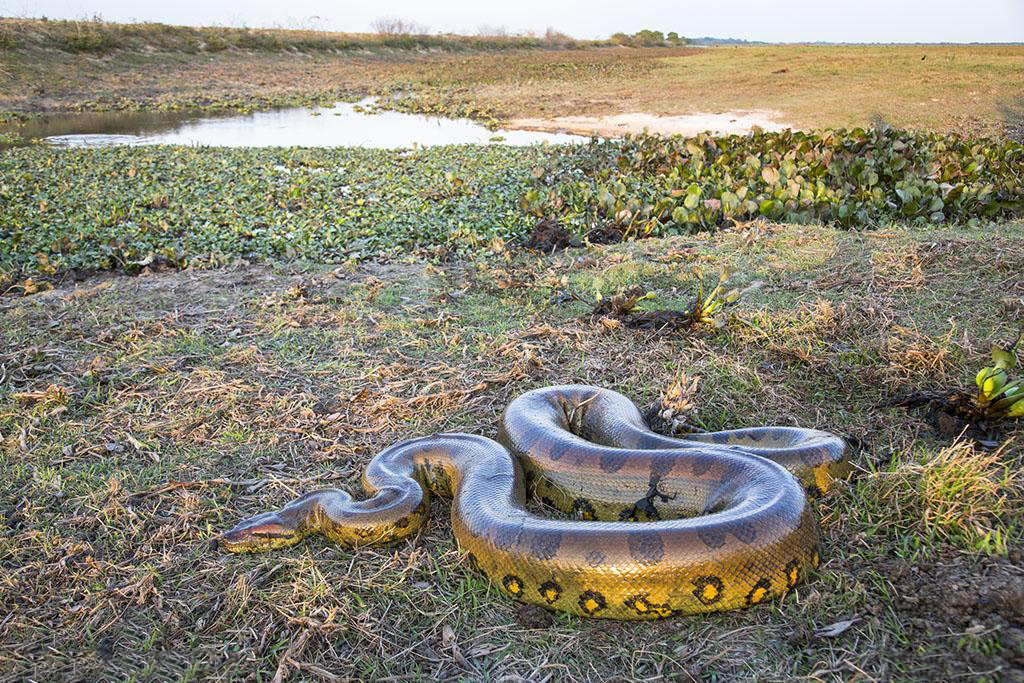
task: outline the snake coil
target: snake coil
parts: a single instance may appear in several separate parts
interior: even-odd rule
[[[452,433],[409,439],[380,452],[366,467],[362,483],[371,498],[357,502],[338,488],[309,492],[281,509],[248,519],[221,536],[220,545],[231,552],[252,552],[290,545],[316,531],[339,543],[355,546],[393,542],[411,535],[426,521],[430,492],[453,498],[451,513],[454,534],[470,564],[511,596],[528,603],[587,616],[621,619],[659,618],[751,606],[792,589],[820,560],[818,525],[804,490],[822,491],[849,469],[843,440],[827,432],[789,427],[750,428],[671,438],[650,431],[632,401],[612,390],[576,385],[541,388],[521,395],[505,408],[498,443],[482,436]],[[574,517],[575,521],[537,516],[525,508],[527,493]]]

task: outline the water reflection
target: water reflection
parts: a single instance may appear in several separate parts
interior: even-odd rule
[[[13,130],[25,140],[41,139],[54,145],[74,147],[97,146],[174,144],[231,147],[310,146],[324,147],[355,146],[375,148],[399,148],[453,144],[478,144],[499,143],[519,145],[547,142],[555,144],[585,142],[588,138],[567,134],[509,130],[492,131],[469,119],[448,119],[396,112],[365,113],[362,108],[372,104],[372,98],[355,103],[341,103],[329,108],[292,108],[258,112],[246,115],[198,116],[194,113],[151,112],[143,113],[110,112],[54,115],[41,118]]]

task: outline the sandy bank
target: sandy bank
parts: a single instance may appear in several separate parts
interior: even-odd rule
[[[508,122],[508,128],[553,132],[564,132],[605,137],[616,137],[628,133],[648,132],[665,135],[680,134],[689,136],[708,131],[718,134],[748,133],[754,125],[770,131],[782,130],[793,126],[780,120],[781,112],[767,110],[700,113],[677,116],[658,116],[640,112],[597,117],[593,116],[566,116],[551,118],[518,118]]]

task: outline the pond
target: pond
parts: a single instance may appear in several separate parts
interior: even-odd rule
[[[525,145],[540,143],[560,144],[586,142],[589,138],[575,135],[517,130],[492,130],[470,119],[451,119],[389,111],[372,111],[373,97],[354,103],[339,103],[332,107],[306,108],[284,108],[243,115],[216,115],[176,112],[113,112],[62,114],[39,117],[21,126],[0,128],[0,132],[11,132],[20,137],[21,145],[37,139],[54,145],[72,147],[175,144],[226,147],[264,147],[287,146],[400,148],[456,144],[496,144]]]

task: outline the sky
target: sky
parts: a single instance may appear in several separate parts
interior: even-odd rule
[[[503,27],[513,32],[531,30],[542,34],[549,26],[577,38],[605,38],[618,31],[631,33],[646,28],[688,36],[726,37],[779,42],[829,41],[835,42],[1024,42],[1024,0],[718,0],[708,1],[680,0],[480,0],[469,2],[454,0],[286,0],[178,0],[157,2],[141,0],[0,0],[0,16],[81,19],[97,15],[108,21],[151,21],[176,24],[297,28],[360,32],[371,31],[375,20],[385,17],[401,18],[427,27],[430,32],[476,33],[482,26]]]

